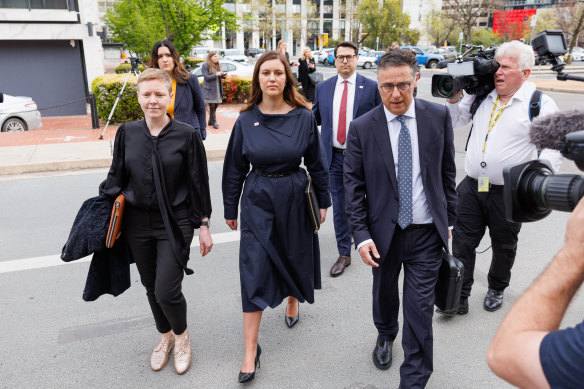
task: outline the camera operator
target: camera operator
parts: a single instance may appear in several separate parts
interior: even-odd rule
[[[573,328],[557,330],[570,302],[581,285],[584,281],[584,199],[581,199],[568,221],[564,245],[549,266],[512,308],[502,323],[494,338],[488,351],[487,362],[494,373],[510,383],[522,388],[582,388],[584,381],[584,321]]]
[[[521,224],[507,221],[505,215],[503,196],[503,170],[505,166],[537,159],[537,150],[530,142],[529,135],[530,119],[530,104],[535,85],[527,81],[534,63],[534,53],[531,47],[518,41],[503,43],[496,51],[495,60],[501,65],[494,75],[495,87],[480,104],[474,116],[469,112],[476,96],[470,95],[463,96],[460,90],[454,98],[447,100],[454,127],[473,122],[467,145],[465,169],[467,175],[457,187],[458,199],[458,218],[453,231],[453,254],[464,263],[464,278],[458,314],[468,314],[468,300],[473,282],[473,275],[476,256],[475,250],[481,241],[488,225],[493,251],[488,278],[488,290],[482,307],[488,311],[495,311],[502,306],[504,290],[509,284]],[[558,111],[558,107],[550,97],[542,94],[539,116],[547,115]],[[540,158],[551,161],[555,170],[559,169],[562,159],[560,152],[543,149]]]

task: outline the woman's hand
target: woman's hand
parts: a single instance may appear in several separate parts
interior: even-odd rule
[[[314,66],[312,63],[310,64],[309,65],[308,67],[311,69],[314,69],[315,65]]]
[[[237,229],[237,220],[233,220],[225,219],[226,223],[230,228],[232,230],[236,231]]]
[[[206,226],[202,226],[201,225],[199,234],[200,252],[202,256],[206,255],[210,252],[213,245],[213,241],[208,227]]]
[[[221,71],[217,71],[216,74],[219,78],[220,77],[223,75],[223,72]]]
[[[320,214],[321,220],[320,222],[321,224],[325,222],[326,217],[327,209],[320,209]]]

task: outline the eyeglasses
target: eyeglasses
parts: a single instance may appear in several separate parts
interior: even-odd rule
[[[336,61],[341,63],[345,61],[345,60],[348,62],[352,61],[355,57],[355,55],[339,55],[335,57]]]
[[[380,86],[381,90],[385,93],[392,93],[395,86],[400,92],[404,92],[408,91],[412,83],[408,83],[402,82],[403,83],[393,84],[384,84]]]

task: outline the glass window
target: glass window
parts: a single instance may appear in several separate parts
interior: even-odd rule
[[[0,0],[0,8],[22,8],[27,9],[29,8],[28,1],[29,0]]]
[[[30,0],[31,8],[34,9],[63,9],[67,10],[68,9],[67,0]]]

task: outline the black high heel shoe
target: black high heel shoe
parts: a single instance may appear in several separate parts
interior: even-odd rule
[[[240,383],[244,383],[252,381],[255,377],[255,368],[260,368],[260,362],[261,348],[259,344],[259,342],[257,345],[255,361],[255,367],[253,372],[247,372],[245,373],[240,371],[238,377],[238,382]]]
[[[295,325],[296,325],[299,320],[299,301],[298,303],[298,314],[294,317],[290,317],[285,314],[285,321],[288,327],[291,328]]]

